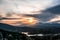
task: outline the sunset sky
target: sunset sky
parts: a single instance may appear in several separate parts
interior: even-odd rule
[[[60,0],[0,0],[0,14],[4,13],[2,14],[6,15],[4,14],[9,13],[15,12],[17,14],[32,15],[32,14],[35,15],[34,19],[36,17],[39,21],[40,22],[51,22],[60,21],[60,13],[59,16],[56,12],[56,14],[49,12],[51,11],[46,11],[46,10],[55,6],[60,5]],[[42,12],[45,11],[47,12]],[[12,15],[13,15],[13,14],[12,13]],[[37,15],[36,16],[36,14],[37,14]]]

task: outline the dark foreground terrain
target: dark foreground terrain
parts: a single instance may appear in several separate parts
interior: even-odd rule
[[[39,29],[33,28],[23,27],[22,29],[22,27],[18,29],[16,29],[16,27],[9,25],[0,23],[0,40],[60,40],[60,28],[56,29],[53,29],[51,32],[51,29],[47,30],[43,28],[44,29]],[[27,34],[29,35],[21,33],[24,32],[31,32],[29,33]],[[60,27],[60,26],[59,25],[59,27]],[[53,28],[54,28],[54,27],[53,26]],[[43,31],[42,32],[42,30],[43,30]],[[49,32],[49,30],[50,30],[50,31]],[[48,34],[47,35],[47,33],[48,33]]]
[[[51,34],[41,35],[43,36],[39,35],[41,36],[37,35],[33,36],[28,36],[25,34],[20,33],[16,32],[10,32],[2,30],[0,30],[0,40],[60,40],[60,34],[57,34],[53,35],[55,34]],[[34,35],[34,34],[33,33],[33,35]]]

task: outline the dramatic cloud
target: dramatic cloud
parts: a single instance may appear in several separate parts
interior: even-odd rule
[[[56,5],[58,6],[55,6],[46,10],[47,11],[51,12],[53,14],[60,14],[60,5]]]
[[[56,21],[59,21],[60,20],[60,17],[57,16],[60,16],[60,0],[0,0],[0,14],[2,14],[3,13],[3,15],[7,16],[5,14],[7,13],[12,13],[12,15],[14,15],[14,13],[16,13],[16,15],[20,15],[23,14],[27,16],[33,17],[36,18],[39,22],[55,22],[55,19]],[[19,16],[14,16],[15,18]],[[58,20],[56,20],[57,18]],[[20,23],[18,23],[20,25]],[[58,6],[57,5],[58,5]],[[33,14],[33,15],[32,14]],[[59,15],[58,15],[59,14]],[[58,17],[58,18],[57,17]],[[15,25],[15,24],[14,25]]]
[[[23,14],[36,14],[42,11],[42,10],[46,10],[45,9],[59,4],[59,0],[0,0],[0,12],[6,13],[7,12],[14,12]],[[38,11],[39,12],[37,12],[37,11]],[[36,12],[36,13],[35,13],[35,12]]]
[[[60,15],[57,15],[56,17],[48,21],[51,22],[60,22]]]
[[[39,22],[45,22],[43,23],[48,22],[52,22],[59,21],[60,19],[60,5],[56,5],[56,6],[49,8],[41,12],[43,13],[35,15],[33,16],[39,19]]]

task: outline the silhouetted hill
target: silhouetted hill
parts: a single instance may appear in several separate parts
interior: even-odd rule
[[[17,29],[15,27],[7,24],[1,23],[0,24],[0,29],[2,29],[8,31],[15,31]]]
[[[60,23],[52,22],[50,23],[40,23],[35,26],[37,28],[60,28]]]
[[[42,33],[44,32],[45,33],[60,33],[60,24],[58,23],[53,23],[55,22],[51,23],[40,23],[33,28],[35,28],[39,29],[39,28],[43,30]]]
[[[19,26],[21,27],[16,26],[18,27],[10,25],[2,23],[0,23],[0,29],[7,31],[19,32],[30,31],[32,30],[29,30],[33,28],[25,27],[23,27]]]
[[[22,28],[25,32],[26,31],[33,33],[41,33],[45,34],[46,32],[46,34],[51,33],[60,33],[60,24],[58,23],[53,22],[51,23],[40,23],[35,26],[30,28],[31,27],[29,27]],[[24,30],[24,29],[25,29],[26,30]]]
[[[60,24],[58,23],[40,23],[40,24],[33,27],[17,27],[6,24],[0,23],[0,29],[8,31],[17,32],[24,32],[37,33],[47,34],[50,33],[48,34],[53,33],[60,33]]]

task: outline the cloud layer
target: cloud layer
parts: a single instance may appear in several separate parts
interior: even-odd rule
[[[56,9],[54,8],[55,6],[60,5],[60,0],[0,0],[0,15],[2,13],[6,14],[6,13],[9,13],[9,12],[11,13],[14,12],[18,14],[19,13],[19,14],[31,15],[31,14],[34,14],[32,16],[38,19],[37,20],[39,20],[39,22],[55,22],[55,19],[56,21],[60,21],[60,11],[59,11],[60,9],[59,8],[60,8],[60,6],[59,6],[59,8],[58,7]],[[58,20],[56,20],[56,19],[58,19]],[[57,14],[57,13],[59,13]],[[59,9],[59,10],[58,9]],[[56,11],[57,10],[57,11]],[[59,15],[58,14],[59,14]],[[57,18],[58,17],[58,18]]]
[[[59,0],[0,0],[0,12],[6,13],[9,12],[14,12],[24,14],[37,14],[38,12],[34,13],[31,13],[37,11],[41,12],[39,11],[45,10],[45,9],[59,4]]]

